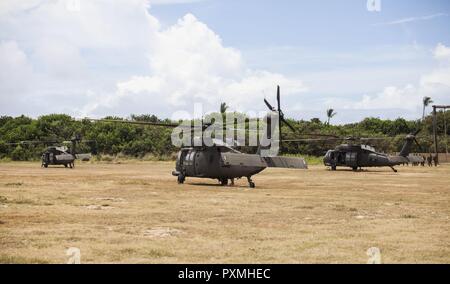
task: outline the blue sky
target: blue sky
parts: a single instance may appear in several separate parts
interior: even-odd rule
[[[221,101],[225,101],[235,110],[258,112],[265,109],[261,98],[273,99],[276,85],[281,84],[286,113],[291,117],[309,119],[313,117],[325,118],[325,110],[332,106],[338,113],[333,123],[353,122],[368,116],[393,119],[402,116],[413,120],[421,116],[421,98],[426,95],[441,103],[450,103],[450,1],[381,0],[381,12],[369,12],[365,0],[328,1],[212,0],[197,1],[181,0],[150,0],[150,7],[145,0],[116,1],[112,5],[110,1],[63,0],[55,1],[26,0],[19,4],[14,0],[0,3],[0,62],[4,67],[0,74],[0,113],[11,115],[26,114],[34,116],[60,111],[76,116],[128,115],[132,113],[154,113],[163,117],[177,117],[182,112],[192,113],[192,103],[202,103],[206,111],[215,110]]]
[[[448,16],[450,12],[450,3],[444,0],[436,1],[386,0],[382,1],[381,12],[376,13],[367,11],[365,0],[332,1],[328,0],[311,1],[299,0],[291,1],[283,0],[279,1],[261,0],[207,0],[192,3],[152,6],[151,11],[167,26],[173,24],[181,17],[187,13],[192,13],[223,38],[225,44],[243,49],[248,48],[256,48],[264,46],[299,46],[324,49],[330,46],[338,50],[350,51],[356,48],[384,45],[404,45],[411,44],[416,41],[426,45],[434,45],[437,41],[448,44],[450,34],[448,29],[450,21]],[[413,21],[404,24],[390,25],[376,25],[382,23],[387,23],[398,20],[440,14],[447,14],[432,20]]]

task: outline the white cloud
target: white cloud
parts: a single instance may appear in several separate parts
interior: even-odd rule
[[[189,107],[194,102],[200,102],[205,103],[207,108],[216,109],[220,102],[225,101],[235,109],[247,110],[255,107],[255,103],[260,105],[264,96],[263,91],[274,91],[277,84],[283,85],[285,95],[301,92],[306,90],[301,81],[293,79],[289,79],[282,75],[260,70],[251,70],[246,67],[239,51],[228,47],[224,47],[221,38],[191,14],[187,14],[173,26],[165,30],[157,32],[156,40],[151,45],[151,50],[148,56],[151,74],[147,76],[135,76],[117,84],[118,91],[113,95],[108,96],[103,100],[108,107],[114,107],[136,96],[141,96],[143,102],[151,105],[155,98],[166,103],[168,108]]]
[[[418,92],[416,88],[412,85],[408,85],[404,87],[397,87],[393,86],[387,87],[380,93],[379,93],[374,96],[364,95],[361,101],[354,103],[352,107],[358,109],[387,109],[391,108],[404,109],[413,109],[417,107],[418,96]]]
[[[381,92],[375,95],[364,95],[361,101],[350,104],[350,108],[361,109],[400,109],[412,111],[415,110],[420,109],[422,105],[422,98],[425,96],[431,96],[435,102],[443,101],[449,99],[450,87],[450,66],[448,62],[441,62],[441,66],[437,67],[430,73],[422,75],[418,83],[414,84],[409,84],[404,87],[397,87],[393,86],[387,87]],[[449,48],[441,44],[438,44],[434,52],[435,57],[441,59],[447,59],[446,53]]]
[[[450,59],[450,48],[440,43],[439,43],[434,50],[434,57],[439,60],[446,59]]]
[[[149,52],[150,44],[154,40],[155,32],[159,27],[158,20],[147,13],[148,3],[142,0],[119,0],[114,2],[103,0],[90,1],[80,0],[80,11],[68,10],[68,0],[59,1],[2,1],[0,7],[0,39],[16,43],[16,50],[20,44],[20,51],[26,59],[27,68],[34,72],[22,72],[23,64],[15,63],[10,67],[3,65],[1,70],[8,74],[4,76],[19,78],[18,80],[1,80],[0,99],[5,101],[13,92],[22,100],[26,99],[32,111],[28,113],[28,108],[18,105],[14,108],[12,103],[0,105],[0,112],[17,115],[23,113],[35,115],[52,112],[67,112],[75,115],[75,110],[92,101],[89,92],[101,93],[114,91],[117,80],[130,76],[137,70],[146,70],[145,54]],[[2,48],[0,58],[10,58],[11,48]],[[5,92],[5,84],[9,87],[9,91]]]
[[[89,1],[79,0],[79,9],[69,9],[72,0],[53,1],[7,1],[0,4],[0,39],[13,39],[21,44],[21,49],[16,45],[0,50],[2,58],[7,59],[14,51],[17,59],[22,54],[22,63],[10,63],[11,67],[6,76],[20,78],[10,81],[9,88],[21,90],[20,97],[29,97],[29,102],[34,104],[35,114],[66,111],[73,115],[103,115],[114,114],[127,115],[132,112],[159,112],[166,116],[180,107],[190,107],[195,102],[207,103],[207,107],[216,109],[220,101],[226,101],[236,108],[247,109],[261,103],[264,91],[273,92],[277,84],[282,84],[285,95],[301,92],[305,89],[301,81],[263,70],[251,70],[247,67],[239,51],[233,48],[224,46],[220,37],[189,13],[171,27],[162,31],[158,20],[149,13],[150,4],[164,4],[181,2],[177,0],[166,1],[124,0],[111,1],[103,0]],[[0,112],[19,113],[22,109],[11,110],[9,106],[2,104]],[[5,100],[7,93],[2,91],[0,97]],[[27,68],[32,71],[24,72],[20,69]],[[19,89],[27,85],[27,90]]]
[[[204,0],[151,0],[149,1],[151,5],[162,5],[177,4],[192,3],[206,1]]]
[[[1,95],[0,98],[3,105],[10,99],[17,95],[21,92],[26,91],[27,85],[26,83],[33,77],[33,71],[26,54],[19,47],[16,41],[4,41],[0,43],[0,91]]]
[[[373,25],[376,26],[381,26],[396,25],[414,22],[421,21],[431,20],[437,18],[442,17],[446,17],[449,15],[445,13],[435,13],[437,14],[425,15],[427,16],[409,17],[400,19],[388,22],[380,23]]]
[[[5,15],[19,11],[27,10],[37,6],[40,4],[41,0],[23,0],[19,1],[9,0],[2,0],[4,1],[0,1],[0,16]]]

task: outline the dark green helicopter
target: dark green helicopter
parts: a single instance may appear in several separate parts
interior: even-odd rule
[[[398,172],[393,166],[410,163],[423,163],[423,157],[410,155],[413,144],[415,142],[420,149],[420,146],[416,138],[421,129],[409,134],[405,138],[405,142],[399,155],[389,155],[378,152],[371,146],[364,144],[354,144],[353,142],[357,140],[384,140],[387,138],[358,138],[350,137],[345,139],[348,143],[339,145],[335,149],[327,151],[323,159],[324,165],[330,167],[334,172],[339,167],[351,167],[355,172],[358,168],[371,167],[390,167],[394,172]],[[326,139],[309,139],[289,140],[294,142],[305,141],[325,141],[340,140],[343,138],[330,138]]]
[[[76,159],[80,159],[84,161],[89,160],[91,156],[91,153],[76,154],[76,148],[77,144],[82,143],[92,143],[96,141],[90,140],[82,140],[81,135],[76,135],[69,141],[58,141],[54,140],[38,141],[23,141],[15,143],[6,143],[9,145],[35,145],[39,144],[50,145],[46,149],[41,156],[41,167],[48,168],[49,165],[62,165],[67,168],[67,167],[74,168]],[[64,144],[72,144],[68,149]],[[54,146],[56,145],[64,145],[62,146]],[[95,149],[94,152],[95,155]]]
[[[202,137],[195,137],[192,139],[200,139],[200,143],[189,143],[192,145],[201,145],[197,146],[181,147],[177,157],[175,169],[171,174],[177,178],[178,183],[183,184],[188,177],[215,179],[223,186],[227,185],[230,180],[232,185],[235,179],[246,178],[251,188],[256,187],[251,177],[270,167],[303,169],[307,169],[307,164],[303,158],[285,157],[281,157],[276,154],[267,156],[261,153],[273,144],[264,147],[260,145],[255,154],[249,154],[241,152],[236,149],[237,144],[236,141],[224,141],[216,139],[209,141],[205,140],[203,133],[211,124],[202,123],[201,129]],[[278,109],[273,108],[266,100],[264,100],[273,115],[278,115],[279,125],[275,125],[271,123],[270,116],[268,116],[264,137],[273,143],[277,143],[281,144],[281,123],[285,123],[289,128],[294,129],[285,119],[280,104],[280,89],[278,85],[277,92],[277,99]],[[177,124],[156,123],[137,121],[109,120],[94,120],[92,121],[126,123],[142,125],[156,126],[176,128],[181,126]],[[272,137],[273,131],[279,131],[280,140],[276,141]],[[195,126],[184,126],[192,129],[191,131],[195,130]]]

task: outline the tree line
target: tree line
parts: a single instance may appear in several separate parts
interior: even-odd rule
[[[83,139],[96,141],[94,143],[79,144],[78,152],[93,152],[94,154],[115,156],[119,155],[136,158],[142,158],[150,155],[156,159],[171,159],[178,150],[171,144],[171,135],[172,129],[163,127],[143,126],[118,123],[109,123],[86,120],[75,120],[66,114],[51,114],[33,118],[22,115],[18,117],[0,116],[0,159],[23,160],[37,160],[48,145],[42,144],[24,144],[10,145],[9,143],[24,141],[59,141],[70,140],[74,134],[81,134]],[[282,125],[283,139],[294,139],[299,137],[301,133],[331,134],[341,137],[384,137],[384,140],[373,140],[367,143],[386,153],[394,153],[400,151],[405,136],[421,126],[422,130],[418,138],[422,149],[417,148],[413,151],[422,152],[432,151],[432,116],[427,116],[422,120],[407,120],[400,118],[393,120],[385,120],[377,118],[367,118],[357,123],[341,125],[330,125],[329,120],[325,121],[315,118],[308,120],[300,120],[288,119],[289,123],[297,130],[295,134],[286,126]],[[345,141],[327,141],[282,143],[282,154],[298,155],[322,156],[326,151]],[[450,111],[438,113],[438,133],[440,137],[439,148],[441,152],[445,152],[444,117],[450,126]],[[131,115],[131,120],[150,122],[175,123],[167,119],[161,119],[153,115]],[[254,148],[244,148],[240,149],[245,152],[255,152]],[[220,111],[223,115],[227,109],[226,105],[222,105]],[[119,117],[106,117],[105,119],[123,120]],[[446,135],[450,135],[449,128]],[[331,110],[329,118],[333,114]]]

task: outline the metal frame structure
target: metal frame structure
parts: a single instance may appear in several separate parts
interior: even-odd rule
[[[446,110],[449,109],[450,109],[450,105],[433,105],[433,138],[434,142],[435,150],[436,157],[438,157],[438,146],[437,127],[437,110],[439,109],[443,109],[444,111],[444,124],[446,144],[446,161],[447,159],[448,152],[447,143],[447,131],[446,114]]]

